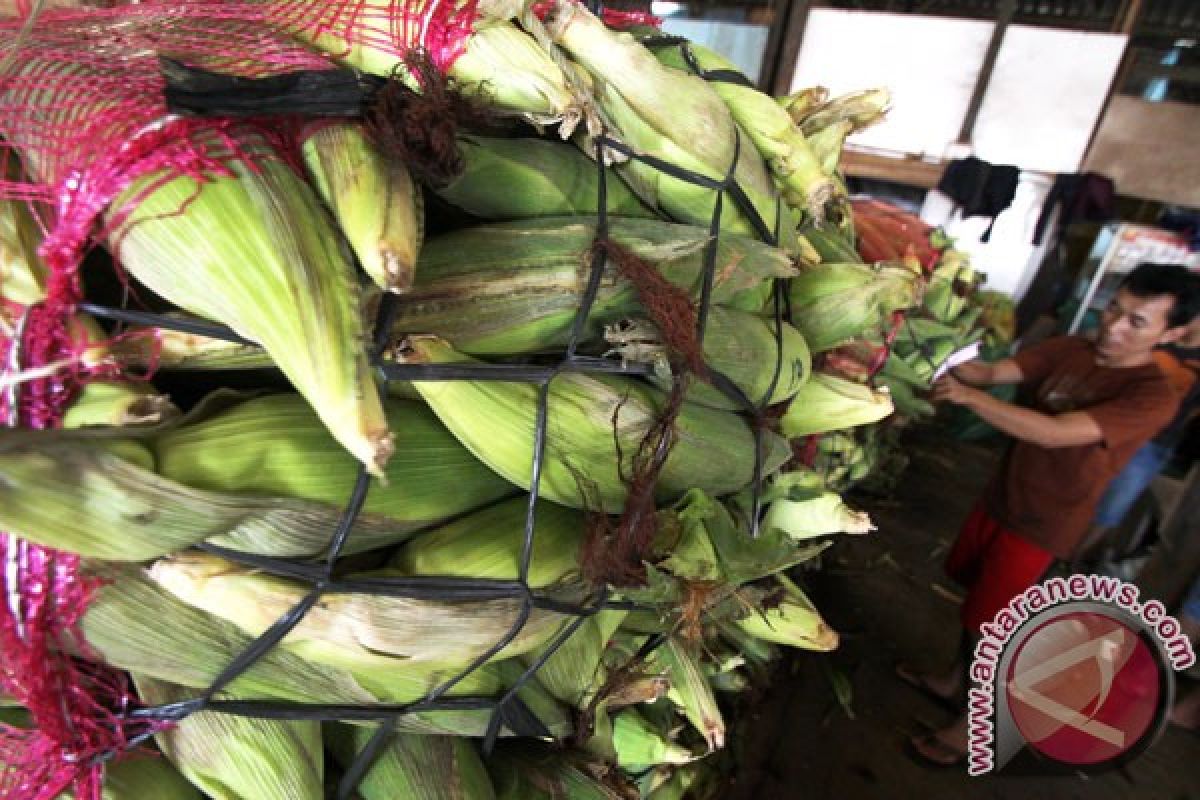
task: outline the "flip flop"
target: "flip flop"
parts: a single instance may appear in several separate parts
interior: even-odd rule
[[[941,769],[947,769],[965,766],[967,759],[967,753],[961,752],[938,738],[936,733],[930,733],[908,739],[907,748],[909,756],[923,766]]]
[[[961,713],[963,709],[953,698],[945,696],[933,688],[922,675],[911,668],[907,663],[899,662],[894,669],[896,677],[904,683],[917,690],[940,705],[945,709],[956,714]]]

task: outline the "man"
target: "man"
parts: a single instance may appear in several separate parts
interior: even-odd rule
[[[965,629],[963,654],[948,674],[923,676],[901,666],[897,670],[899,677],[961,709],[967,666],[982,624],[991,620],[1012,598],[1037,582],[1057,560],[1071,562],[1088,532],[1098,502],[1106,487],[1139,447],[1170,422],[1179,400],[1166,377],[1154,363],[1153,349],[1179,339],[1200,308],[1200,276],[1176,265],[1141,264],[1126,277],[1102,317],[1098,338],[1093,342],[1081,337],[1056,337],[995,363],[973,362],[960,366],[934,386],[933,399],[963,406],[1015,440],[990,486],[968,518],[945,564],[948,574],[968,589],[960,614]],[[936,765],[951,765],[963,762],[967,747],[967,717],[963,712],[948,727],[910,742],[918,756]],[[1030,397],[1028,407],[1007,403],[988,394],[982,387],[1020,383]]]
[[[1173,419],[1135,454],[1109,485],[1101,499],[1095,516],[1093,537],[1097,541],[1121,523],[1141,495],[1170,459],[1184,438],[1192,418],[1200,408],[1200,317],[1196,317],[1187,328],[1185,334],[1170,346],[1156,350],[1154,354],[1155,360],[1181,398],[1179,408]]]

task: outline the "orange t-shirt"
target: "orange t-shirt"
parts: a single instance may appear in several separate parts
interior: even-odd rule
[[[1165,375],[1155,363],[1125,368],[1101,367],[1095,363],[1094,344],[1080,337],[1055,337],[1018,353],[1014,358],[1023,373],[1022,387],[1029,392],[1031,408],[1049,415],[1081,410],[1093,418],[1103,433],[1103,442],[1084,446],[1047,448],[1021,441],[1014,442],[988,492],[988,511],[1003,525],[1060,558],[1069,560],[1086,534],[1103,491],[1134,453],[1174,417],[1180,398]]]

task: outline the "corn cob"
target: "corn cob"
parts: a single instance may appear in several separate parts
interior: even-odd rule
[[[605,684],[606,671],[603,656],[607,643],[627,615],[625,611],[605,610],[588,617],[572,635],[555,651],[536,673],[537,681],[556,699],[574,708],[585,709],[599,687]],[[521,659],[527,664],[532,664],[542,653],[531,653]]]
[[[824,264],[803,270],[800,276],[791,281],[789,289],[793,323],[803,335],[812,352],[824,352],[858,337],[879,332],[890,312],[913,306],[919,302],[920,282],[918,276],[905,266],[846,264]]]
[[[365,271],[381,289],[400,293],[411,287],[424,231],[423,194],[404,164],[394,159],[385,159],[367,139],[361,125],[343,122],[311,126],[300,135],[302,155],[309,175],[322,199],[332,212]]]
[[[551,37],[595,80],[595,99],[613,124],[616,135],[634,150],[661,158],[672,164],[720,180],[726,175],[737,154],[735,176],[756,211],[769,229],[782,214],[781,233],[791,235],[797,226],[782,206],[760,156],[742,134],[716,91],[702,79],[664,67],[631,34],[610,32],[601,21],[577,3],[557,2],[547,24]],[[689,184],[633,159],[618,168],[641,197],[678,220],[707,225],[712,216],[716,195],[713,190]],[[722,212],[722,229],[732,233],[753,234],[755,230],[728,197]],[[672,97],[672,104],[663,104],[663,97]],[[741,135],[742,147],[736,148],[737,136]]]
[[[206,712],[199,712],[188,716],[172,727],[156,735],[156,740],[165,755],[191,783],[215,800],[319,800],[323,797],[324,762],[319,721],[279,721]],[[148,704],[159,705],[187,700],[195,695],[192,691],[144,676],[134,676],[139,697]]]
[[[541,139],[510,139],[460,135],[457,147],[465,163],[464,172],[447,186],[433,190],[442,199],[478,217],[488,220],[507,220],[547,216],[598,213],[599,179],[596,165],[575,147],[565,143]],[[607,213],[621,217],[653,217],[653,212],[637,198],[611,168],[606,168]]]
[[[198,490],[160,477],[153,472],[153,455],[140,443],[127,439],[72,438],[69,433],[54,431],[25,432],[0,435],[0,527],[32,542],[94,558],[118,561],[145,561],[204,541],[246,552],[277,556],[310,557],[325,552],[342,513],[341,507],[282,497],[241,495]],[[344,552],[353,553],[401,541],[433,520],[398,522],[376,514],[360,514],[351,532]]]
[[[128,335],[116,341],[106,343],[107,353],[124,368],[150,368],[176,370],[233,370],[274,368],[274,362],[261,347],[233,342],[167,328],[132,326],[128,329]],[[195,318],[187,315],[171,314],[174,318],[191,321]]]
[[[766,639],[753,635],[735,622],[729,621],[722,621],[716,625],[721,640],[733,647],[750,667],[760,669],[766,667],[779,658],[779,646]]]
[[[418,283],[398,309],[393,333],[427,333],[441,336],[462,351],[474,355],[528,353],[559,347],[567,343],[589,275],[596,224],[594,218],[557,217],[477,227],[429,240],[423,251]],[[706,229],[651,220],[613,219],[611,233],[615,242],[657,266],[666,279],[698,298],[703,278],[703,251],[710,238]],[[758,312],[770,297],[772,279],[796,274],[784,252],[741,237],[722,235],[718,244],[712,302]],[[602,323],[640,309],[634,288],[609,263],[584,334],[587,339],[599,337]]]
[[[828,176],[833,170],[824,168],[818,155],[789,115],[774,99],[750,86],[718,79],[710,84],[728,107],[733,118],[748,135],[785,191],[798,197],[797,207],[818,223],[824,220],[826,203],[833,197],[834,187]],[[686,73],[691,69],[683,48],[689,49],[692,60],[703,71],[737,71],[737,66],[708,48],[692,43],[652,49],[660,63]]]
[[[392,656],[408,664],[439,663],[468,663],[491,647],[520,619],[521,601],[517,598],[471,601],[431,601],[413,597],[331,592],[298,623],[280,645],[310,659]],[[265,575],[207,554],[188,552],[157,561],[148,571],[149,577],[184,602],[231,622],[252,636],[260,635],[307,594],[309,587],[299,582]],[[499,660],[524,653],[545,643],[561,627],[563,616],[538,608],[533,610],[514,640],[491,658]],[[363,580],[401,577],[396,570],[376,570],[354,576]],[[566,585],[555,592],[562,600],[578,602],[583,593]]]
[[[447,75],[462,87],[486,93],[487,99],[498,108],[525,116],[537,124],[563,123],[562,136],[569,136],[580,112],[562,71],[534,39],[508,20],[521,11],[521,4],[512,0],[497,0],[479,4],[462,52],[452,63]],[[369,0],[355,13],[352,23],[366,27],[351,38],[342,35],[338,25],[346,25],[342,20],[327,18],[330,12],[316,7],[307,19],[281,20],[298,38],[323,50],[342,63],[381,77],[400,76],[415,89],[421,89],[415,76],[409,74],[403,54],[422,46],[423,18],[435,10],[430,3],[395,4],[392,0]]]
[[[664,398],[658,391],[621,378],[571,373],[560,376],[550,384],[546,449],[539,488],[544,498],[576,508],[597,507],[611,513],[621,510],[628,490],[621,476],[630,474],[632,457],[662,407]],[[538,388],[530,384],[462,381],[421,381],[415,387],[452,432],[488,466],[526,490],[530,487],[531,444],[534,440]],[[666,501],[695,486],[720,495],[743,488],[753,478],[754,435],[746,423],[735,415],[685,403],[673,425],[672,446],[656,484],[656,498]],[[430,337],[413,337],[399,357],[407,363],[461,363],[466,359],[440,340]],[[764,474],[769,474],[788,457],[780,438],[768,435],[764,444]]]
[[[936,411],[933,405],[914,391],[913,385],[901,379],[886,374],[881,376],[882,383],[887,386],[897,412],[903,416],[912,417],[932,416]]]
[[[107,579],[94,596],[82,620],[81,631],[90,651],[116,667],[191,688],[206,689],[253,641],[234,625],[191,606],[136,572],[103,570]],[[423,698],[430,690],[456,675],[464,665],[409,664],[391,657],[343,652],[331,649],[317,653],[324,661],[304,659],[285,647],[274,647],[230,683],[225,690],[238,696],[313,703],[369,704],[374,702],[407,703]],[[399,732],[472,736],[483,736],[491,713],[487,711],[431,711],[411,713],[399,718]],[[487,664],[471,672],[448,691],[447,696],[494,695],[505,688],[499,664]],[[544,691],[533,682],[520,690],[520,696],[557,738],[569,732],[570,722],[544,699]]]
[[[793,399],[781,420],[781,429],[785,436],[792,438],[873,423],[891,414],[894,408],[886,389],[874,390],[867,386],[817,372],[810,379]]]
[[[808,379],[811,369],[811,357],[804,339],[795,328],[785,322],[781,326],[782,334],[777,342],[774,322],[749,313],[716,306],[709,309],[703,351],[707,366],[727,377],[753,405],[773,405],[791,399]],[[656,328],[649,321],[634,319],[607,328],[605,338],[623,361],[649,363],[655,367],[651,381],[661,388],[669,389],[674,380],[667,351]],[[745,411],[744,405],[726,394],[701,376],[689,385],[686,397],[687,401],[713,408]]]
[[[118,381],[95,381],[86,385],[66,412],[61,423],[63,428],[78,428],[90,426],[115,426],[119,427],[157,424],[177,416],[179,411],[166,396],[158,394],[150,384]]]
[[[636,772],[661,764],[686,764],[697,758],[688,749],[671,741],[669,737],[654,726],[634,708],[627,708],[614,715],[612,719],[611,742],[616,752],[618,766],[629,772]]]
[[[697,654],[677,637],[671,636],[654,654],[655,660],[667,669],[671,687],[667,696],[682,712],[685,717],[703,737],[710,751],[725,747],[725,723]]]
[[[846,139],[854,130],[851,121],[841,120],[817,131],[808,136],[808,140],[813,156],[824,174],[833,175],[838,171],[843,150]],[[793,201],[789,195],[789,202]]]
[[[734,624],[744,632],[767,641],[792,647],[823,652],[835,649],[838,644],[838,634],[825,623],[820,614],[801,590],[781,573],[773,577],[782,593],[782,598],[764,610],[754,611]]]
[[[851,510],[837,493],[826,490],[816,473],[804,471],[775,475],[763,499],[769,504],[761,525],[762,530],[781,530],[795,541],[837,533],[857,534],[872,531],[875,527],[866,513]]]
[[[298,396],[285,394],[253,398],[232,408],[166,431],[153,440],[161,476],[194,488],[233,493],[272,495],[305,499],[341,508],[349,497],[356,478],[354,464],[335,443]],[[400,448],[385,472],[386,485],[377,484],[369,491],[363,510],[369,516],[387,517],[415,529],[491,503],[512,492],[513,487],[470,455],[422,403],[389,399],[385,408],[387,424],[399,434]]]
[[[421,533],[398,550],[389,565],[410,574],[503,580],[517,580],[525,532],[528,496],[521,496],[473,513],[435,529]],[[545,588],[579,572],[579,550],[585,531],[586,521],[580,513],[553,503],[539,502],[535,509],[535,524],[529,572],[526,579],[531,588]]]
[[[842,237],[834,228],[826,227],[805,226],[801,229],[801,233],[805,240],[813,247],[820,257],[822,263],[834,264],[863,263],[852,241]]]
[[[394,734],[389,738],[357,786],[358,794],[365,800],[494,800],[495,795],[488,773],[473,744],[461,737]],[[336,760],[347,768],[370,740],[374,732],[370,727],[330,724],[325,727],[325,741]]]
[[[220,133],[201,128],[187,135],[198,151],[229,154],[226,173],[207,176],[203,182],[165,169],[138,178],[111,203],[104,219],[106,239],[125,268],[152,290],[186,310],[227,324],[244,337],[260,343],[313,406],[343,446],[378,474],[390,453],[390,442],[363,348],[363,323],[353,271],[337,248],[338,241],[311,191],[273,149],[266,138],[252,128],[239,126]],[[37,75],[37,81],[14,81],[3,101],[39,112],[39,122],[63,127],[88,124],[88,115],[102,113],[104,105],[55,103],[53,93],[37,89],[52,80],[87,82],[96,76],[98,67],[25,57],[14,62],[20,75]],[[41,142],[13,140],[33,177],[48,184],[67,177],[50,173],[63,165],[40,162],[34,151]],[[279,296],[292,298],[290,303],[278,303]]]

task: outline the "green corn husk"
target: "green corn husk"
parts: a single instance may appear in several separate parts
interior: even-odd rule
[[[61,422],[62,427],[67,429],[95,426],[107,426],[124,427],[157,424],[175,417],[180,413],[167,396],[156,393],[153,386],[144,382],[114,381],[94,381],[86,385],[67,410]]]
[[[281,642],[281,646],[310,659],[332,664],[333,659],[390,656],[407,664],[467,664],[499,642],[505,632],[521,620],[521,598],[503,598],[473,601],[448,601],[348,592],[327,592]],[[190,551],[155,562],[148,570],[149,577],[184,602],[232,623],[251,636],[259,636],[306,595],[311,588],[306,584],[261,573],[208,554]],[[490,659],[501,660],[538,648],[557,632],[565,618],[560,614],[535,607],[509,644]],[[377,570],[354,576],[365,581],[402,577],[396,570]],[[579,602],[583,592],[567,585],[555,592],[562,601]]]
[[[486,762],[495,786],[496,800],[628,800],[629,794],[607,785],[592,774],[592,766],[579,761],[577,757],[561,752],[535,752],[528,748],[503,748]]]
[[[491,0],[480,4],[462,53],[451,64],[446,75],[467,90],[482,91],[491,104],[502,110],[524,115],[537,124],[563,123],[565,137],[578,121],[579,110],[562,71],[536,41],[510,21],[522,8],[516,0]],[[422,19],[432,11],[429,3],[408,4],[404,14],[397,14],[391,0],[367,0],[349,23],[361,27],[351,39],[338,34],[341,20],[329,20],[327,12],[317,8],[307,19],[281,20],[298,38],[323,50],[342,63],[384,78],[398,75],[418,91],[420,86],[405,66],[403,53],[422,46],[419,36],[423,28]]]
[[[137,572],[103,570],[106,580],[93,596],[80,628],[89,649],[108,663],[128,671],[199,690],[206,689],[254,640],[233,624],[190,606]],[[412,703],[426,696],[429,691],[462,672],[461,665],[410,664],[392,657],[325,650],[315,654],[325,660],[319,662],[299,656],[286,647],[274,647],[230,683],[225,691],[238,696],[324,704]],[[491,711],[419,711],[399,717],[398,732],[479,737],[485,735]],[[471,672],[447,691],[447,696],[494,696],[507,686],[502,664],[487,664]],[[520,690],[520,696],[557,738],[569,734],[570,725],[535,682]]]
[[[815,159],[825,174],[832,175],[838,172],[846,138],[853,132],[853,126],[851,122],[843,120],[819,130],[808,137],[808,141]],[[789,202],[793,195],[789,194]]]
[[[613,514],[623,507],[628,489],[621,475],[630,475],[633,456],[666,400],[661,392],[628,379],[573,373],[561,375],[550,384],[546,446],[539,489],[543,498],[575,508],[598,508]],[[490,467],[521,487],[529,490],[537,405],[537,387],[529,384],[483,381],[417,381],[417,390],[460,441]],[[737,415],[684,403],[673,425],[672,446],[657,480],[655,497],[666,502],[694,486],[718,495],[740,490],[753,479],[755,439],[750,427]],[[413,337],[399,357],[407,363],[460,363],[468,360],[441,341],[431,337]],[[763,471],[768,475],[790,456],[780,437],[764,437]]]
[[[157,800],[201,800],[201,794],[163,758],[154,756],[135,755],[106,766],[101,800],[143,800],[148,797]],[[74,800],[74,792],[67,792],[60,796],[60,800]]]
[[[777,98],[777,102],[788,112],[796,125],[802,125],[806,118],[826,103],[829,99],[829,90],[822,86],[814,86],[798,90],[786,96]]]
[[[161,370],[236,370],[273,368],[275,364],[269,355],[260,347],[164,328],[131,326],[126,337],[108,345],[109,354],[124,368],[153,368]],[[196,319],[190,315],[170,314],[184,320]]]
[[[152,290],[190,312],[225,323],[242,336],[260,344],[308,401],[336,439],[374,474],[379,475],[393,449],[364,347],[365,331],[358,287],[351,267],[339,250],[337,236],[313,193],[256,133],[230,132],[236,142],[254,161],[254,166],[232,158],[229,174],[198,185],[192,178],[154,174],[138,180],[111,205],[114,211],[124,210],[140,197],[110,236],[117,257],[126,269]]]
[[[682,711],[684,716],[703,737],[710,751],[724,748],[726,731],[725,723],[711,686],[696,653],[677,637],[671,636],[655,653],[655,659],[667,669],[671,687],[666,696]]]
[[[607,672],[603,656],[607,644],[629,612],[605,609],[586,618],[564,643],[552,654],[536,673],[537,680],[549,694],[565,704],[578,709],[586,709],[599,687],[604,685]],[[544,653],[540,651],[522,656],[522,661],[529,667]]]
[[[398,308],[392,333],[437,334],[465,353],[475,355],[531,353],[566,345],[590,274],[592,245],[596,234],[596,218],[557,217],[475,227],[432,239],[424,247],[417,284]],[[610,234],[616,243],[654,265],[673,284],[699,298],[704,272],[704,250],[710,239],[708,229],[653,220],[612,219]],[[742,237],[723,235],[718,240],[712,303],[758,312],[770,299],[773,279],[797,274],[785,252]],[[603,324],[641,309],[634,287],[609,263],[582,337],[587,341],[600,337]]]
[[[884,118],[891,100],[889,90],[882,88],[875,88],[848,93],[826,101],[816,108],[806,109],[797,106],[791,111],[793,119],[806,136],[813,137],[823,130],[844,125],[851,132],[858,132],[876,123]]]
[[[401,292],[412,286],[424,230],[423,194],[404,164],[396,159],[385,159],[368,140],[361,124],[340,122],[310,126],[300,137],[302,156],[309,175],[321,197],[333,213],[341,230],[357,256],[359,263],[377,286],[387,291]]]
[[[953,340],[958,333],[957,328],[950,324],[921,316],[913,315],[906,318],[905,323],[905,337],[909,336],[919,342],[943,338]]]
[[[917,394],[912,384],[887,374],[881,374],[880,381],[887,387],[898,414],[909,417],[924,417],[933,416],[936,412],[935,407],[927,400]]]
[[[744,632],[763,640],[787,646],[822,652],[832,651],[838,646],[838,634],[826,624],[820,614],[800,589],[782,574],[774,575],[774,580],[782,591],[782,599],[772,602],[769,608],[752,612],[747,616],[736,621],[736,626]]]
[[[819,475],[809,470],[776,475],[763,495],[767,510],[760,527],[761,531],[780,530],[793,540],[802,540],[836,533],[859,534],[875,530],[868,513],[851,510],[838,494],[825,489]]]
[[[893,346],[879,374],[883,378],[888,379],[888,387],[894,387],[895,383],[906,383],[913,387],[928,388],[928,378],[916,369],[899,353],[911,343],[905,338],[900,338]]]
[[[874,423],[893,413],[894,406],[886,389],[873,389],[865,385],[817,372],[802,388],[793,399],[781,420],[781,430],[788,439]]]
[[[214,800],[319,800],[323,797],[324,760],[320,725],[318,721],[281,721],[201,711],[190,715],[154,737],[166,756],[189,781]],[[162,705],[191,699],[195,692],[144,676],[135,676],[134,682],[141,700],[152,705]]]
[[[298,396],[283,394],[253,398],[209,417],[163,432],[154,441],[161,476],[200,489],[232,493],[292,497],[343,508],[356,480],[356,468]],[[389,399],[385,405],[386,422],[397,434],[398,449],[385,471],[386,484],[376,483],[369,492],[362,510],[368,517],[388,518],[412,531],[489,504],[513,492],[515,488],[468,453],[422,402]]]
[[[612,716],[611,742],[617,754],[617,764],[626,771],[634,773],[656,765],[665,764],[686,764],[694,760],[695,756],[686,748],[671,741],[668,736],[651,724],[643,715],[633,708],[627,708]]]
[[[48,272],[37,252],[42,239],[41,232],[28,207],[24,202],[13,199],[0,199],[0,298],[25,306],[32,305],[42,300],[45,295]],[[11,153],[4,157],[4,169],[0,169],[0,178],[15,180],[20,179],[20,170],[15,157]]]
[[[797,195],[801,200],[796,206],[818,222],[824,220],[826,204],[832,199],[835,188],[828,176],[832,171],[824,168],[819,157],[787,112],[771,97],[748,85],[721,80],[710,84],[727,106],[733,118],[749,136],[785,191]],[[686,73],[693,70],[684,52],[689,49],[692,62],[703,71],[738,71],[736,65],[706,47],[691,42],[653,49],[654,55],[665,65]]]
[[[768,640],[752,635],[735,622],[723,622],[718,623],[717,628],[720,638],[735,649],[751,668],[761,669],[778,660],[780,653],[779,646]]]
[[[580,4],[559,2],[546,22],[551,36],[594,80],[596,101],[613,125],[615,134],[635,151],[659,157],[672,164],[719,180],[724,178],[737,154],[735,177],[766,227],[772,228],[778,216],[784,216],[779,228],[784,237],[793,236],[796,224],[780,201],[759,154],[749,145],[717,92],[702,79],[665,67],[630,34],[613,32]],[[718,194],[712,190],[686,183],[632,159],[618,168],[637,194],[676,219],[697,224],[709,224]],[[754,228],[729,197],[722,210],[722,230],[754,236]],[[742,135],[743,147],[736,148],[737,136]],[[784,249],[790,249],[792,242],[785,237]]]
[[[843,263],[839,264],[823,264],[802,270],[801,275],[790,282],[789,291],[793,324],[802,333],[811,350],[816,353],[831,349],[857,338],[879,333],[892,312],[914,306],[920,301],[920,276],[905,266],[882,264]]]
[[[704,359],[707,366],[729,378],[754,406],[773,405],[788,400],[799,391],[811,373],[811,355],[802,335],[786,321],[781,326],[782,334],[777,341],[775,322],[750,313],[714,306],[709,309],[703,347]],[[627,362],[649,363],[654,366],[653,383],[667,391],[674,379],[665,345],[653,323],[645,320],[629,320],[607,328],[605,337],[615,353]],[[713,408],[744,411],[745,405],[698,377],[689,384],[686,401]]]
[[[859,255],[853,241],[840,235],[834,227],[824,227],[806,226],[801,229],[801,233],[806,241],[813,247],[820,257],[821,262],[827,264],[844,264],[863,263]]]
[[[358,795],[364,800],[494,800],[495,794],[486,769],[472,742],[460,737],[402,734],[392,734],[387,740],[357,786]],[[330,724],[325,726],[325,742],[336,760],[346,769],[352,764],[356,755],[367,745],[374,733],[371,727]]]
[[[550,216],[598,213],[599,179],[597,165],[574,146],[554,140],[522,138],[513,139],[472,136],[458,137],[458,148],[465,165],[463,173],[448,185],[433,190],[442,199],[482,219],[500,221]],[[614,216],[653,218],[653,214],[610,168],[606,168],[607,213]]]
[[[246,552],[284,557],[311,557],[325,552],[343,513],[344,495],[335,506],[285,497],[256,496],[198,490],[154,474],[154,457],[142,444],[126,439],[81,438],[66,431],[24,431],[0,434],[0,527],[35,543],[93,558],[118,561],[144,561],[205,542]],[[423,519],[406,523],[375,514],[359,514],[351,531],[344,552],[349,554],[400,542],[431,521]]]
[[[202,800],[201,795],[167,760],[154,754],[136,753],[106,763],[101,791],[101,800],[143,800],[148,797],[157,800]],[[34,727],[32,718],[25,709],[19,707],[9,708],[0,703],[0,724],[16,728],[28,729]],[[75,793],[69,790],[60,794],[55,800],[75,800]],[[0,755],[0,775],[5,773],[6,767]]]
[[[470,514],[440,527],[422,533],[402,546],[390,562],[390,566],[410,574],[517,581],[525,536],[528,496],[521,496]],[[553,503],[539,502],[535,509],[535,525],[527,583],[534,588],[545,588],[579,574],[579,552],[586,530],[586,518],[579,512]]]

